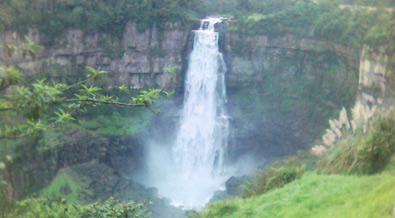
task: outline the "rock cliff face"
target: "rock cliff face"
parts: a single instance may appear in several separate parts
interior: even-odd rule
[[[73,77],[78,76],[84,66],[90,66],[111,72],[111,77],[105,82],[110,88],[114,85],[126,84],[135,89],[139,89],[145,86],[163,86],[168,76],[163,72],[163,68],[170,66],[181,66],[182,62],[181,57],[189,31],[190,30],[184,30],[176,23],[170,23],[165,26],[163,31],[159,31],[155,28],[149,29],[142,32],[138,31],[136,23],[129,23],[123,35],[117,37],[107,34],[100,33],[90,34],[85,33],[77,29],[72,29],[66,32],[65,36],[54,46],[47,47],[41,52],[36,61],[22,61],[19,66],[29,72],[33,73],[38,72],[43,73],[47,73],[52,77]],[[7,32],[0,36],[0,40],[4,43],[12,44],[21,41],[21,37],[12,32]],[[29,32],[28,36],[35,42],[39,44],[46,38],[33,28]]]
[[[299,39],[293,36],[287,36],[279,38],[271,38],[262,35],[256,36],[245,36],[241,34],[233,34],[228,37],[228,47],[231,70],[228,74],[228,89],[229,109],[233,121],[234,133],[233,148],[237,154],[252,151],[260,157],[267,157],[280,156],[294,153],[296,150],[308,147],[316,139],[320,137],[326,126],[328,118],[335,116],[343,106],[348,108],[354,103],[358,85],[358,53],[351,49],[330,43],[308,39]]]
[[[380,105],[384,104],[386,106],[394,105],[393,99],[394,95],[394,88],[395,74],[389,71],[394,71],[393,70],[390,64],[390,59],[394,59],[395,57],[387,54],[382,50],[373,50],[368,47],[363,47],[361,50],[361,56],[359,66],[359,90],[357,99],[361,104],[371,106],[375,104]]]
[[[221,47],[226,56],[229,67],[227,80],[229,104],[229,112],[233,120],[234,137],[232,149],[236,154],[251,151],[265,156],[284,155],[309,145],[324,131],[327,119],[333,117],[343,106],[350,107],[355,100],[357,91],[359,56],[354,50],[331,43],[306,39],[301,39],[291,36],[272,38],[263,35],[247,36],[240,33],[226,33],[226,27],[220,26],[220,30],[225,33],[221,41]],[[170,66],[182,66],[187,58],[187,52],[182,52],[191,46],[189,34],[191,30],[186,30],[177,24],[167,24],[163,31],[159,31],[155,28],[139,32],[135,23],[129,23],[122,36],[117,37],[102,33],[88,34],[72,28],[56,45],[44,49],[35,61],[21,61],[20,66],[29,72],[45,72],[50,77],[57,77],[70,80],[82,75],[81,71],[85,65],[105,70],[111,73],[105,84],[110,88],[116,85],[125,84],[134,89],[156,86],[164,86],[169,75],[163,72],[163,68]],[[6,43],[14,43],[21,40],[14,33],[6,32],[0,39]],[[28,33],[31,39],[39,43],[46,38],[33,29]],[[180,76],[173,80],[173,85],[181,80]]]

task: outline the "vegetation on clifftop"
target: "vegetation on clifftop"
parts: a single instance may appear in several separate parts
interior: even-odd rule
[[[231,26],[230,30],[237,33],[249,35],[261,34],[273,37],[284,36],[289,34],[303,38],[313,38],[332,42],[344,45],[358,48],[366,44],[372,47],[377,47],[381,45],[387,45],[389,51],[394,51],[395,46],[392,40],[395,32],[395,14],[389,11],[380,4],[373,10],[369,10],[355,6],[357,9],[347,8],[343,8],[339,6],[340,2],[326,1],[292,1],[248,1],[243,13],[238,9],[234,9],[236,12],[231,12],[235,17]]]
[[[201,0],[179,0],[175,1],[169,0],[112,0],[94,1],[66,0],[62,1],[44,0],[5,0],[0,3],[0,31],[9,29],[16,30],[22,34],[26,34],[29,27],[37,27],[40,32],[46,34],[47,38],[46,43],[54,43],[56,38],[61,36],[68,27],[73,27],[78,28],[87,32],[106,32],[121,37],[125,27],[129,21],[133,21],[137,23],[140,30],[144,30],[155,26],[160,29],[167,22],[177,22],[186,23],[197,20],[199,17],[203,16],[204,10]]]

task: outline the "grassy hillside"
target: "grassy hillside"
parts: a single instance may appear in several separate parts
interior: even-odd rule
[[[305,174],[301,179],[287,185],[280,189],[274,190],[266,194],[246,199],[238,198],[212,204],[208,208],[200,217],[207,217],[250,218],[254,217],[258,218],[293,217],[312,217],[316,218],[321,217],[325,218],[334,217],[338,218],[342,217],[346,218],[379,217],[392,217],[395,197],[395,158],[393,157],[391,162],[385,171],[379,174],[372,176],[323,175],[312,173]]]
[[[333,217],[340,218],[350,218],[393,217],[393,213],[395,201],[395,110],[390,111],[376,115],[370,123],[366,133],[356,131],[352,134],[340,140],[322,156],[315,160],[306,155],[294,156],[272,165],[261,171],[242,186],[242,197],[222,201],[209,205],[207,209],[200,214],[196,213],[190,217],[197,218],[263,218],[288,217],[297,218],[316,217],[329,218]]]

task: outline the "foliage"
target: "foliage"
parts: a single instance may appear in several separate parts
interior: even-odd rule
[[[22,75],[19,70],[12,66],[7,68],[0,67],[0,90],[3,90],[13,85],[14,85],[18,84],[21,80],[22,79]]]
[[[170,66],[164,68],[163,70],[164,72],[173,76],[177,76],[180,72],[181,74],[181,70],[179,66],[174,66],[170,65]]]
[[[119,201],[115,201],[112,197],[102,204],[97,203],[88,206],[82,213],[81,218],[90,218],[88,217],[97,218],[103,218],[107,217],[116,218],[127,218],[131,217],[136,218],[147,218],[151,217],[148,214],[144,204],[131,202],[129,203],[123,204]]]
[[[150,111],[143,110],[139,110],[132,113],[128,113],[127,115],[123,115],[117,112],[115,112],[110,115],[100,115],[96,117],[89,118],[81,117],[79,120],[79,125],[83,128],[94,131],[96,134],[115,135],[132,135],[137,133],[145,127],[148,123],[150,119],[152,114]]]
[[[15,121],[3,127],[0,133],[3,137],[16,137],[36,130],[40,131],[48,121],[52,120],[54,124],[59,124],[74,120],[72,115],[76,113],[84,110],[88,107],[94,107],[101,104],[106,104],[124,107],[149,107],[154,104],[154,100],[157,99],[161,91],[157,89],[151,89],[147,91],[142,91],[140,95],[131,98],[129,102],[121,102],[116,98],[112,96],[101,94],[101,87],[84,85],[88,82],[96,80],[101,74],[107,73],[103,71],[96,71],[91,68],[87,68],[91,74],[88,74],[87,79],[77,84],[71,85],[62,84],[53,82],[49,83],[44,80],[38,80],[34,83],[30,85],[12,85],[12,94],[6,96],[1,99],[1,104],[0,109],[5,119]],[[19,123],[19,125],[15,125],[18,119],[26,120]],[[81,87],[76,91],[74,91],[77,86]],[[4,81],[11,81],[9,78]],[[67,96],[75,96],[70,98]]]
[[[154,103],[154,99],[155,101],[158,97],[158,94],[162,91],[158,89],[149,89],[149,91],[141,91],[140,95],[137,96],[132,98],[132,102],[139,105],[143,105],[147,107],[148,107]]]
[[[33,218],[37,217],[46,218],[57,217],[61,218],[72,217],[77,217],[78,212],[77,209],[70,204],[68,204],[66,200],[60,198],[50,199],[41,199],[31,198],[33,199],[28,199],[21,201],[15,202],[15,204],[6,216],[7,217],[16,217]]]
[[[369,174],[379,173],[388,164],[391,157],[395,151],[395,110],[390,110],[390,111],[377,115],[370,124],[366,135],[364,135],[362,131],[336,143],[335,146],[326,153],[319,162],[317,170],[322,173]]]
[[[7,217],[13,217],[34,218],[38,217],[43,218],[50,218],[54,217],[61,218],[66,218],[70,217],[79,218],[106,218],[104,217],[113,218],[148,218],[150,217],[144,204],[132,202],[124,203],[117,201],[112,198],[109,199],[103,203],[97,203],[85,206],[76,205],[68,203],[65,199],[59,198],[49,198],[45,199],[35,198],[30,198],[22,201],[16,202],[14,208],[8,213]]]

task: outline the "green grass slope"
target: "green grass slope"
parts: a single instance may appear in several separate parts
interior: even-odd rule
[[[262,195],[245,199],[238,198],[230,200],[218,202],[211,205],[201,214],[201,217],[253,218],[297,217],[304,218],[310,217],[337,218],[364,218],[378,218],[393,217],[393,212],[395,200],[395,159],[394,156],[386,170],[379,174],[370,176],[344,175],[321,175],[314,173],[307,173],[300,179],[281,188]]]
[[[81,185],[77,179],[72,176],[72,173],[70,169],[66,168],[67,169],[61,169],[58,173],[54,180],[52,181],[50,185],[45,188],[40,192],[40,196],[49,198],[54,197],[60,197],[66,200],[71,203],[76,204],[77,204],[81,203],[78,197],[78,193],[80,192],[82,188]],[[66,194],[61,193],[62,186],[63,187],[68,187],[69,191],[69,193],[64,193]]]

